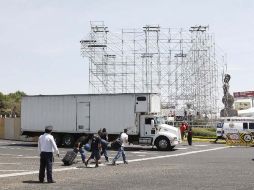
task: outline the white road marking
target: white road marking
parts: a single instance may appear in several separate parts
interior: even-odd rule
[[[136,152],[132,152],[130,153],[137,154],[147,154],[149,152],[145,152],[139,151],[141,152],[137,151]]]
[[[33,174],[37,174],[40,172],[38,171],[30,171],[28,172],[22,172],[18,173],[4,174],[0,175],[0,178],[12,177],[19,176],[29,175]],[[79,168],[73,167],[69,167],[67,168],[63,168],[53,169],[53,172],[63,171],[70,170],[74,170]]]
[[[193,146],[200,147],[204,147],[209,145],[195,145]]]
[[[28,170],[0,170],[0,172],[8,172],[13,171],[11,172],[16,171],[30,171]]]
[[[0,156],[13,156],[13,154],[0,154]],[[15,154],[15,156],[16,156],[16,155]]]
[[[34,151],[38,149],[34,148],[36,149],[23,148],[16,148],[4,147],[0,147],[2,149],[8,149],[17,150],[15,149],[20,150],[30,150]]]
[[[149,160],[159,159],[164,158],[175,157],[188,155],[192,154],[196,154],[199,153],[212,151],[224,149],[229,147],[218,147],[220,148],[215,148],[203,150],[193,151],[188,152],[184,153],[170,155],[160,156],[145,158],[130,160],[128,161],[131,162],[135,162]]]
[[[22,163],[0,163],[0,165],[20,165]]]
[[[39,156],[20,156],[19,159],[35,159],[39,158]]]
[[[184,150],[188,148],[182,148],[180,147],[175,149],[180,150]]]

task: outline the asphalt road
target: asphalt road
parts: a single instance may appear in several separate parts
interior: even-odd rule
[[[252,161],[254,154],[253,148],[239,147],[228,147],[223,144],[199,143],[194,143],[193,146],[189,146],[184,143],[176,147],[175,151],[164,152],[160,152],[150,147],[131,147],[126,152],[130,164],[126,165],[119,161],[115,167],[104,162],[103,156],[99,168],[94,168],[93,162],[86,169],[78,154],[77,163],[71,166],[63,166],[60,158],[55,158],[53,177],[58,182],[54,184],[43,183],[43,184],[38,183],[38,179],[39,157],[37,151],[36,143],[20,142],[16,141],[0,140],[0,190],[11,189],[17,189],[21,190],[34,189],[94,189],[98,190],[103,189],[117,190],[122,189],[149,189],[153,190],[157,189],[192,190],[210,190],[214,189],[219,190],[245,190],[254,189],[254,182],[253,175],[254,161]],[[62,158],[68,149],[61,148],[60,153]],[[110,158],[112,159],[116,153],[115,151],[109,151]],[[87,157],[91,154],[87,152]]]

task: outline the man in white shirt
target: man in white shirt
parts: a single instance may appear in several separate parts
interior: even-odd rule
[[[120,156],[122,155],[123,160],[124,164],[128,164],[127,160],[126,162],[126,157],[124,149],[125,146],[128,142],[127,128],[126,130],[125,128],[123,133],[121,133],[120,139],[122,144],[120,148],[118,150],[117,154],[113,160],[112,163],[112,165],[115,165],[116,164],[116,160],[119,159]]]
[[[47,182],[50,183],[55,183],[55,182],[52,177],[52,167],[53,157],[53,153],[56,152],[58,157],[59,157],[59,151],[55,142],[54,138],[51,134],[53,128],[52,126],[49,126],[45,127],[45,133],[39,137],[38,144],[38,150],[40,154],[40,165],[39,176],[39,180],[42,184],[44,182],[45,172],[45,168],[47,171]]]

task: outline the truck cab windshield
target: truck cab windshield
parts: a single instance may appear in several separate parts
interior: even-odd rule
[[[155,117],[154,122],[157,126],[158,125],[165,124],[165,120],[164,117]]]

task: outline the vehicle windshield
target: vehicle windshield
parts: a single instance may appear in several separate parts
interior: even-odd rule
[[[217,126],[217,128],[222,128],[223,127],[223,123],[218,123]]]
[[[154,121],[156,125],[165,124],[165,121],[164,117],[155,117],[155,121]]]

